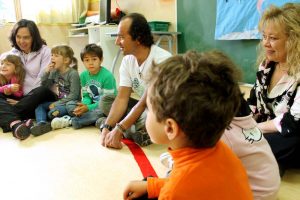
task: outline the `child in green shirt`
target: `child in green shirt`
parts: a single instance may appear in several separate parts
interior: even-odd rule
[[[72,101],[67,104],[68,115],[58,118],[54,118],[51,123],[52,129],[57,129],[67,127],[71,125],[76,129],[95,124],[96,120],[100,117],[102,117],[103,113],[98,107],[98,103],[103,95],[108,94],[116,94],[117,92],[115,79],[112,73],[101,65],[103,58],[103,52],[101,47],[95,44],[88,44],[82,51],[80,55],[86,69],[80,74],[80,78],[82,90],[82,98],[81,102]]]

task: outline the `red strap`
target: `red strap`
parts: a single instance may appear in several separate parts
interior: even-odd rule
[[[143,177],[149,177],[147,176],[157,177],[157,175],[155,171],[147,157],[140,146],[139,146],[131,140],[127,139],[123,139],[122,142],[127,145],[129,149],[133,155],[143,175]]]

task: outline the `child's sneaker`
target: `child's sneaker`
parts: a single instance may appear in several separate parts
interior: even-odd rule
[[[23,122],[19,122],[15,124],[12,127],[12,132],[14,137],[18,139],[23,140],[29,137],[30,135],[30,130]]]
[[[49,122],[40,122],[30,128],[31,134],[35,136],[39,136],[51,131],[52,130],[51,126]]]
[[[66,115],[62,117],[58,117],[54,118],[51,122],[51,125],[52,129],[59,129],[71,126],[72,122],[71,117],[67,115]]]

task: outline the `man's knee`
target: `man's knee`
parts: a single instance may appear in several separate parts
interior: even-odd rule
[[[99,108],[107,117],[109,113],[111,108],[112,104],[114,101],[116,97],[115,95],[111,94],[106,94],[108,95],[104,95],[102,96],[100,101],[99,102]]]

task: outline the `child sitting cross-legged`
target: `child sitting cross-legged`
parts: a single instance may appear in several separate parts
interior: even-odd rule
[[[191,51],[183,55],[173,56],[162,63],[153,67],[150,72],[149,85],[147,92],[147,106],[149,111],[147,116],[146,127],[151,139],[154,143],[167,144],[174,161],[173,169],[168,178],[162,178],[148,177],[146,181],[133,181],[129,183],[123,194],[123,199],[131,199],[140,198],[147,194],[147,198],[170,199],[181,199],[196,200],[201,199],[220,200],[244,200],[253,199],[252,193],[250,189],[246,172],[241,162],[231,150],[220,139],[222,134],[233,118],[240,103],[240,92],[236,75],[237,69],[230,59],[220,52],[199,53]]]
[[[82,102],[74,101],[68,102],[66,106],[68,114],[62,117],[57,117],[52,120],[51,125],[53,129],[57,129],[66,127],[71,126],[75,129],[81,128],[85,126],[94,125],[97,119],[103,116],[103,112],[99,108],[98,104],[101,98],[105,94],[112,94],[116,95],[117,90],[116,87],[116,82],[114,77],[112,73],[104,67],[101,64],[103,60],[103,52],[101,47],[95,44],[88,44],[81,52],[81,59],[86,69],[85,71],[80,74],[80,78],[82,90]]]
[[[7,101],[7,98],[17,100],[23,97],[23,86],[26,73],[22,62],[20,57],[16,55],[8,55],[1,61],[0,70],[0,101]],[[26,127],[32,125],[32,120],[30,119],[25,121],[17,120],[13,121],[11,125],[12,132],[14,137],[18,139],[23,140],[29,137],[30,133]],[[6,116],[9,118],[14,118],[14,116]],[[3,129],[3,132],[11,131]]]
[[[58,116],[63,116],[67,113],[66,104],[71,101],[80,99],[80,80],[79,75],[77,71],[77,61],[74,55],[73,49],[68,46],[64,45],[59,45],[52,48],[51,53],[51,64],[47,68],[42,78],[42,87],[52,88],[51,89],[57,96],[57,101],[53,102],[45,102],[39,105],[35,110],[36,120],[37,124],[30,128],[31,135],[38,136],[44,134],[52,130],[51,126],[48,120]]]

